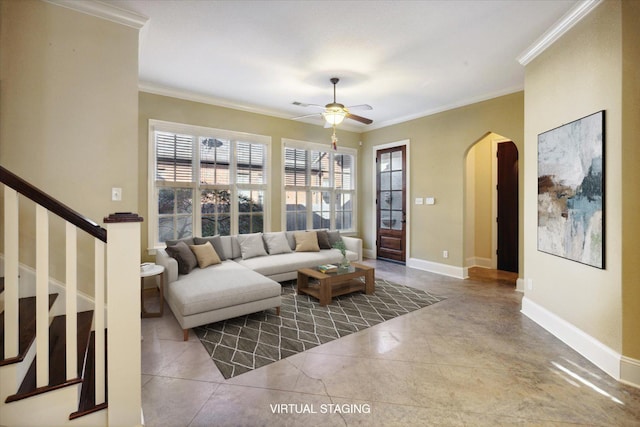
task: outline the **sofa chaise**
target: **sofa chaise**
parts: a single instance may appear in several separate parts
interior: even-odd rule
[[[339,239],[344,243],[346,258],[350,261],[362,261],[362,240],[354,237],[341,236],[336,232],[319,231],[305,232],[254,233],[249,235],[217,236],[206,238],[190,238],[167,243],[167,249],[157,249],[155,263],[164,266],[164,297],[183,330],[184,341],[188,340],[188,330],[194,327],[273,308],[279,316],[281,300],[281,287],[280,282],[297,278],[297,270],[329,263],[336,264],[341,262],[343,258],[341,251],[332,247]],[[202,268],[194,267],[189,271],[185,271],[181,256],[171,256],[176,248],[183,244],[194,250],[208,243],[212,246],[220,261]]]

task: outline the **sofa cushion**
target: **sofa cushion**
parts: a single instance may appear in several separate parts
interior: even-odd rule
[[[249,259],[255,257],[265,256],[268,255],[265,249],[263,240],[262,233],[253,233],[249,234],[241,234],[236,237],[240,245],[242,255],[242,259]]]
[[[338,264],[342,260],[342,256],[339,250],[335,249],[321,250],[318,252],[296,252],[274,255],[270,255],[266,257],[253,258],[248,260],[238,260],[237,263],[260,274],[267,276],[272,276],[287,273],[294,272],[302,268],[311,268],[323,264]],[[355,252],[347,251],[347,258],[352,261],[357,261],[359,255]]]
[[[184,241],[179,241],[178,243],[172,246],[168,246],[166,249],[167,254],[176,260],[178,264],[178,272],[181,274],[189,274],[195,267],[198,263],[196,257],[189,247],[185,243]]]
[[[272,255],[284,253],[289,253],[292,251],[287,240],[286,236],[284,232],[275,232],[271,233],[263,233],[263,239],[267,247],[269,255]]]
[[[211,265],[220,264],[221,260],[210,242],[205,243],[200,245],[193,245],[189,246],[192,251],[196,257],[198,264],[200,268],[205,268]]]
[[[210,266],[204,269],[196,269],[191,274],[179,276],[178,280],[168,285],[167,298],[172,300],[180,315],[187,316],[278,296],[281,294],[281,285],[278,283],[244,267],[233,261],[228,260],[216,265]]]
[[[225,254],[220,235],[217,235],[209,237],[194,237],[194,245],[201,245],[209,241],[213,247],[220,258],[221,262],[227,259]]]
[[[318,243],[317,234],[315,231],[311,231],[307,232],[299,231],[294,234],[296,245],[295,252],[318,252],[320,249]]]

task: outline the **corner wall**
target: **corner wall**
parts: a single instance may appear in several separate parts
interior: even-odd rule
[[[623,9],[635,9],[635,18],[625,17],[625,28],[632,31],[628,41],[638,44],[638,7],[616,0],[602,3],[573,28],[526,66],[525,93],[525,279],[531,280],[532,288],[525,286],[523,312],[537,321],[613,376],[620,378],[620,355],[629,350],[629,355],[637,359],[640,352],[638,329],[638,268],[630,265],[637,264],[638,244],[637,206],[638,202],[638,149],[637,136],[628,137],[627,132],[637,135],[638,99],[638,78],[629,74],[626,80],[635,95],[623,98],[623,61],[628,73],[637,73],[637,46],[632,64],[623,60]],[[605,227],[606,268],[601,270],[537,251],[537,136],[541,133],[600,110],[605,110]],[[628,105],[634,105],[634,113],[629,116]]]
[[[27,0],[19,1],[1,0],[0,49],[3,53],[0,68],[0,164],[92,220],[101,224],[103,217],[114,211],[138,211],[137,89],[138,83],[138,30],[42,1]],[[80,232],[78,252],[80,263],[78,275],[79,290],[93,295],[93,242],[86,234]],[[35,227],[26,226],[20,237],[20,262],[34,267],[35,251]],[[64,282],[65,276],[64,251],[51,251],[51,277]],[[50,224],[52,245],[64,244],[63,222],[52,217]],[[34,224],[33,213],[28,209],[21,209],[20,224]],[[122,187],[123,202],[111,202],[111,187]]]
[[[640,1],[624,1],[622,5],[622,52],[623,58],[622,67],[622,177],[622,227],[624,231],[622,238],[622,283],[623,313],[622,350],[623,357],[632,359],[640,363],[640,305],[640,223],[639,219],[640,207],[640,75],[639,69],[640,63]],[[640,364],[631,372],[623,363],[621,377],[640,386]]]
[[[478,103],[364,133],[359,172],[359,192],[360,232],[365,250],[375,252],[375,212],[372,208],[375,197],[375,182],[371,182],[374,170],[375,154],[372,147],[401,140],[410,140],[411,150],[410,166],[411,170],[410,185],[411,192],[408,196],[410,213],[411,246],[407,252],[412,259],[408,266],[427,266],[443,271],[454,271],[463,274],[467,252],[464,247],[475,244],[472,238],[465,239],[466,222],[465,218],[466,182],[465,174],[467,150],[490,131],[512,139],[521,153],[524,146],[524,92],[519,92]],[[435,197],[436,205],[412,205],[415,197]],[[442,258],[442,250],[449,250],[449,259]],[[523,180],[520,176],[520,190],[522,195]],[[520,206],[521,223],[523,210]],[[520,235],[521,252],[523,239]],[[520,260],[520,272],[523,264]]]

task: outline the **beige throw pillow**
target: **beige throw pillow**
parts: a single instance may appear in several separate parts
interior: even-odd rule
[[[309,232],[295,232],[294,236],[296,243],[296,252],[319,252],[320,250],[317,237],[317,233],[314,231]]]
[[[205,244],[197,245],[191,245],[190,248],[196,257],[198,264],[200,268],[204,268],[211,265],[220,264],[221,262],[220,258],[210,242],[206,242]]]

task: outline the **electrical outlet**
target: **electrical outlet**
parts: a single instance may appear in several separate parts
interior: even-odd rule
[[[530,278],[528,278],[527,281],[527,288],[528,290],[532,290],[533,288],[533,280]]]
[[[442,254],[443,258],[447,259],[449,256],[449,254],[447,250],[444,250]]]
[[[114,188],[116,187],[112,188],[112,201],[121,201],[122,199],[122,188]]]

